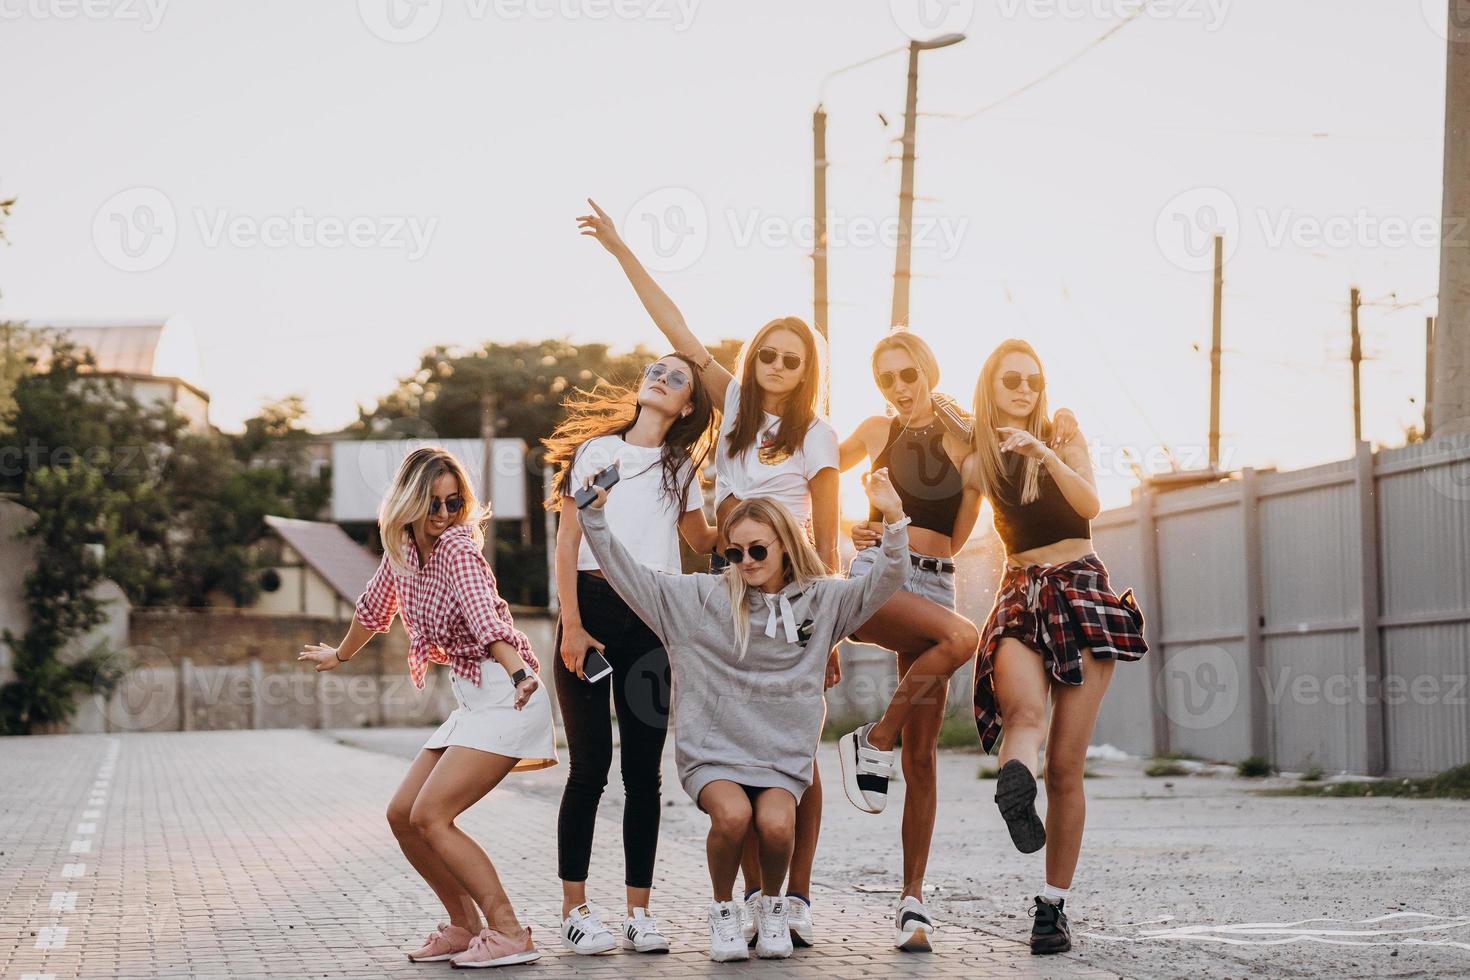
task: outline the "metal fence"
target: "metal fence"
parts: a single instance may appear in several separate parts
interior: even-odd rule
[[[1207,487],[1141,494],[1129,507],[1104,513],[1094,523],[1094,538],[1116,588],[1135,587],[1146,614],[1151,651],[1138,668],[1123,664],[1116,672],[1093,739],[1138,754],[1184,753],[1225,761],[1260,755],[1282,769],[1423,775],[1470,760],[1470,444],[1431,443],[1373,453],[1365,442],[1354,458],[1292,473],[1243,471],[1238,479]]]

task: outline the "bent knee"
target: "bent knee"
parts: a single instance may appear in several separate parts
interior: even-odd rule
[[[448,816],[434,807],[424,806],[416,803],[409,814],[408,823],[412,832],[421,835],[427,835],[445,829],[452,821]]]
[[[401,805],[397,803],[391,803],[386,812],[386,818],[391,830],[396,836],[401,837],[414,832],[410,819],[412,810],[411,804],[407,805]]]
[[[946,654],[952,665],[956,669],[968,662],[975,654],[981,641],[978,627],[966,620],[957,624],[947,631],[943,639],[943,644]]]

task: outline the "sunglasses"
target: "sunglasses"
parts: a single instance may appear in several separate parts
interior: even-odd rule
[[[886,390],[891,389],[897,381],[912,385],[919,379],[918,369],[911,367],[907,367],[896,372],[886,371],[879,374],[877,379],[881,389]]]
[[[656,362],[647,366],[644,371],[644,377],[650,383],[662,380],[671,391],[679,390],[689,383],[690,377],[683,370],[671,369],[663,363]]]
[[[781,352],[772,347],[764,346],[757,349],[757,355],[761,364],[772,365],[779,357],[783,366],[788,370],[795,371],[799,369],[802,363],[802,359],[799,355],[787,352]]]
[[[429,506],[429,515],[434,516],[438,514],[442,505],[449,515],[456,515],[462,508],[464,504],[462,497],[456,495],[442,501],[438,497],[431,499]]]
[[[1000,379],[1005,389],[1013,391],[1018,390],[1024,379],[1030,391],[1038,394],[1044,391],[1044,377],[1038,373],[1024,376],[1017,371],[1008,371],[1003,374]]]
[[[769,554],[767,546],[759,544],[753,544],[747,550],[737,546],[733,546],[724,550],[723,554],[726,560],[732,565],[737,565],[743,562],[747,551],[751,559],[757,562],[764,561]]]

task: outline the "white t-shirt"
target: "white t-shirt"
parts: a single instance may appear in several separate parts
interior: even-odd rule
[[[691,480],[682,508],[671,503],[663,489],[662,449],[629,445],[618,435],[593,437],[579,447],[571,475],[570,487],[573,493],[584,485],[588,478],[615,462],[619,465],[620,480],[609,494],[605,507],[608,525],[621,544],[647,567],[678,574],[681,570],[677,523],[685,512],[703,508],[704,498],[697,478]],[[600,570],[597,562],[584,536],[580,543],[577,570]],[[686,459],[680,471],[680,483],[690,473],[690,464]]]
[[[839,468],[838,436],[831,424],[821,417],[814,418],[799,450],[783,457],[769,448],[776,438],[782,420],[776,414],[763,413],[761,436],[739,456],[732,459],[725,450],[737,421],[740,408],[740,384],[737,378],[728,384],[720,431],[720,442],[716,449],[716,506],[731,494],[742,500],[763,496],[774,498],[787,507],[799,525],[806,525],[810,519],[812,506],[808,481],[825,468]]]

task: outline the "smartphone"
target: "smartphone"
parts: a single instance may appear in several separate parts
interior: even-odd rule
[[[599,681],[612,673],[612,667],[603,654],[595,647],[589,647],[586,652],[583,665],[583,672],[587,681],[591,683]]]
[[[597,474],[592,484],[577,491],[574,496],[574,500],[578,509],[584,509],[592,503],[596,498],[594,487],[610,490],[620,479],[618,465],[614,463]]]

